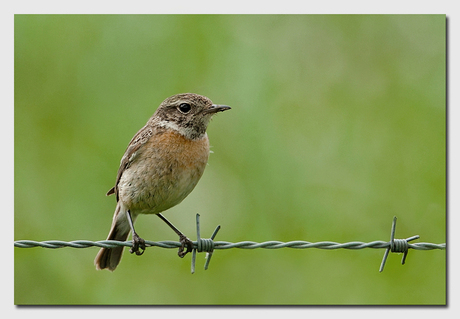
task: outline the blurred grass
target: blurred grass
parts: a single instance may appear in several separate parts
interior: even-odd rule
[[[201,213],[202,236],[209,236],[217,224],[223,225],[216,240],[237,241],[297,240],[338,242],[388,240],[393,215],[398,216],[397,238],[419,234],[422,242],[446,242],[446,149],[445,48],[446,16],[437,15],[15,15],[15,240],[101,240],[106,238],[115,205],[115,198],[103,196],[114,183],[119,161],[131,137],[142,127],[163,99],[179,92],[194,92],[208,96],[215,102],[232,106],[232,110],[216,117],[207,129],[213,149],[207,170],[197,187],[183,203],[165,213],[167,217],[194,240],[194,215]],[[196,274],[190,275],[190,256],[180,260],[172,250],[150,249],[140,258],[126,254],[115,273],[95,271],[92,261],[98,249],[15,249],[15,304],[420,304],[441,305],[446,303],[446,253],[442,251],[411,251],[405,266],[400,266],[400,256],[390,255],[384,273],[377,273],[384,250],[239,250],[217,251],[207,272],[202,270],[203,258],[199,255]],[[174,234],[155,216],[140,216],[136,230],[147,240],[176,240]]]

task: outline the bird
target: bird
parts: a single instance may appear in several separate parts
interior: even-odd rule
[[[145,250],[145,241],[135,232],[134,223],[139,214],[155,214],[173,229],[178,236],[181,244],[178,254],[181,258],[192,250],[192,242],[160,213],[182,202],[194,188],[200,179],[207,164],[210,151],[209,141],[206,130],[211,119],[216,113],[232,109],[228,106],[215,104],[207,97],[193,93],[181,93],[166,98],[160,105],[144,126],[134,136],[129,143],[120,163],[114,186],[107,192],[107,196],[115,194],[117,202],[110,231],[107,240],[125,241],[132,232],[132,247],[129,252],[141,256]],[[106,269],[113,272],[120,262],[124,246],[112,248],[101,248],[94,261],[97,270]]]

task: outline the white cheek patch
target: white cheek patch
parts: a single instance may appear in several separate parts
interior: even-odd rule
[[[158,122],[158,126],[174,130],[175,131],[182,135],[190,138],[190,137],[194,135],[194,132],[192,128],[187,128],[179,126],[176,122],[162,120]]]
[[[162,120],[158,122],[158,125],[165,128],[169,128],[174,130],[176,131],[180,131],[184,129],[178,126],[177,123],[169,121]]]

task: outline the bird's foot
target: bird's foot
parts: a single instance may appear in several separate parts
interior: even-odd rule
[[[136,234],[138,233],[134,233],[133,236],[132,240],[133,244],[131,249],[130,250],[130,254],[134,253],[138,256],[142,255],[144,252],[146,248],[145,241]]]
[[[181,258],[183,258],[187,253],[192,252],[193,248],[193,242],[185,236],[184,235],[180,235],[180,239],[181,247],[179,248],[178,255]],[[187,248],[185,251],[183,250],[186,248]]]

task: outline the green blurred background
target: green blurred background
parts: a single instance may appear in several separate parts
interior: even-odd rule
[[[398,216],[397,239],[419,234],[421,242],[444,243],[446,239],[446,17],[442,15],[15,15],[15,240],[104,240],[108,234],[116,199],[104,195],[113,186],[121,156],[132,136],[142,127],[162,100],[175,93],[194,92],[208,96],[216,103],[231,105],[233,110],[217,115],[208,128],[213,153],[203,177],[191,195],[164,215],[195,241],[195,213],[201,213],[202,237],[209,237],[217,224],[223,226],[215,240],[231,241],[333,241],[337,242],[389,240],[392,217]],[[175,250],[149,248],[141,258],[126,252],[116,272],[96,271],[92,263],[98,248],[80,249],[15,248],[15,304],[333,304],[446,304],[446,251],[410,251],[405,266],[400,266],[401,255],[390,254],[383,274],[377,272],[384,252],[380,249],[348,250],[291,249],[263,250],[217,250],[207,271],[203,271],[204,254],[198,254],[196,274],[190,275],[190,254],[179,260]],[[136,224],[138,233],[148,241],[177,240],[175,234],[155,216],[141,216]]]

